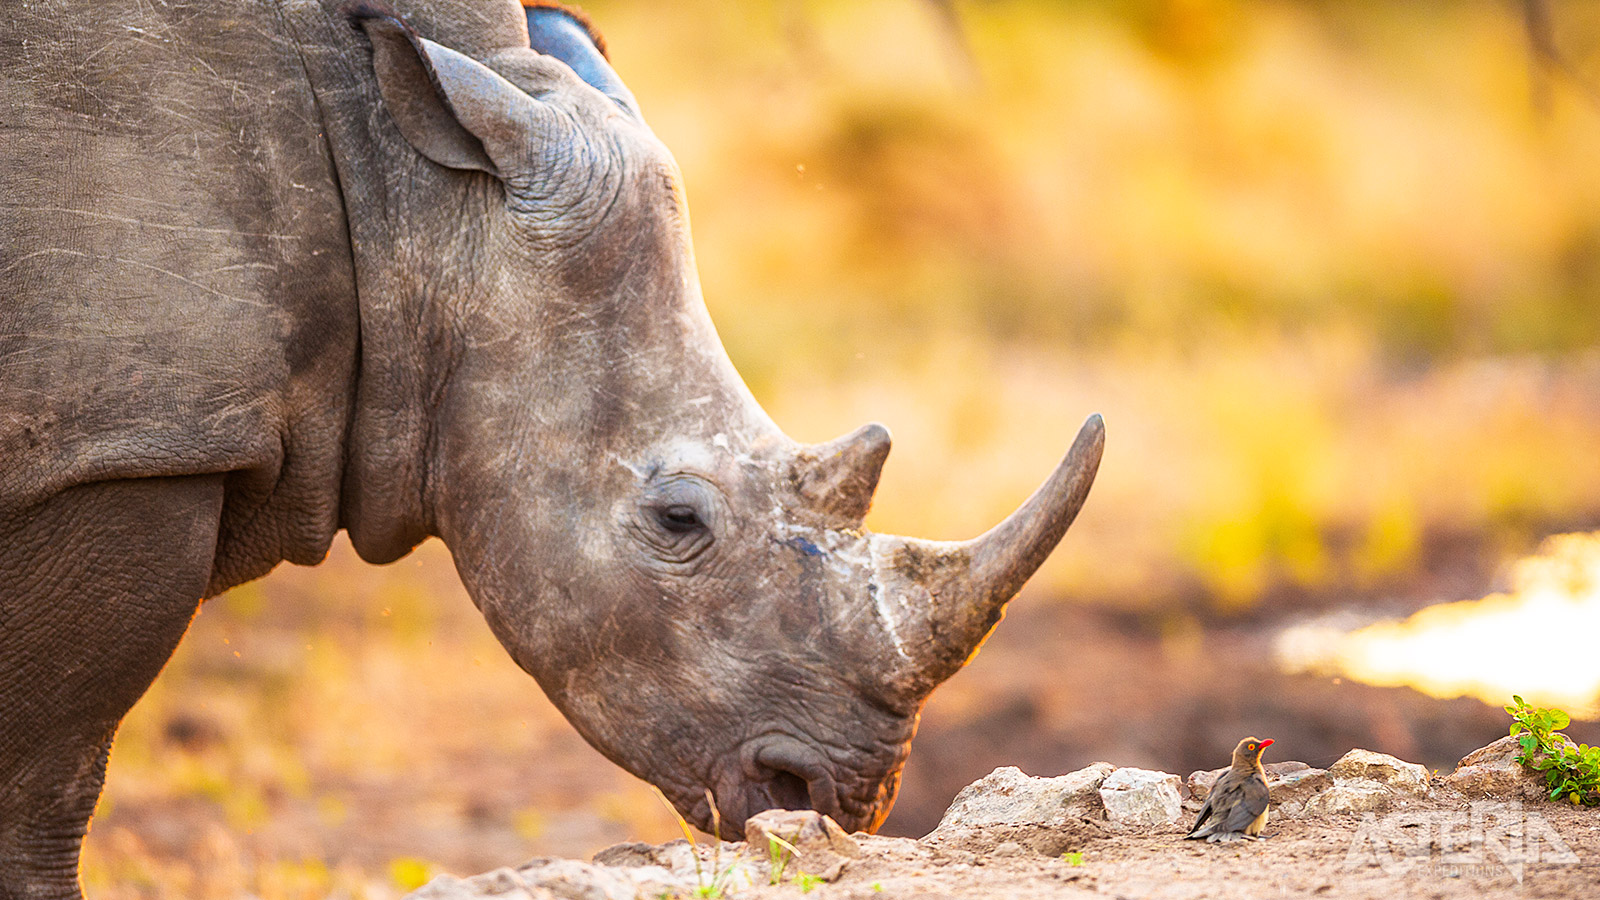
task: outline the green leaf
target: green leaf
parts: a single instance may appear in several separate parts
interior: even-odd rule
[[[1514,722],[1510,727],[1510,736],[1517,736],[1522,731],[1524,726],[1519,722]]]
[[[1512,697],[1513,701],[1520,707],[1526,705],[1525,702],[1521,696],[1513,694]]]
[[[1551,715],[1552,729],[1560,729],[1568,726],[1571,720],[1569,715],[1563,711],[1559,710],[1553,710]]]

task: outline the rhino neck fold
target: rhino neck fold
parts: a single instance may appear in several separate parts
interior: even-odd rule
[[[426,504],[431,414],[439,394],[443,372],[442,350],[427,303],[434,274],[420,260],[449,257],[438,249],[455,241],[456,235],[424,233],[421,226],[448,220],[406,203],[409,196],[449,196],[448,174],[417,156],[386,117],[372,73],[369,51],[339,10],[338,0],[285,0],[280,11],[300,48],[343,201],[356,284],[360,341],[355,395],[347,434],[339,516],[360,556],[373,563],[397,560],[433,532]],[[480,27],[484,19],[472,17],[481,29],[477,34],[445,35],[465,48],[485,52],[491,48],[473,46],[495,38]],[[428,9],[410,10],[412,4],[396,3],[403,13],[429,19]],[[447,28],[453,17],[442,16],[429,24]]]

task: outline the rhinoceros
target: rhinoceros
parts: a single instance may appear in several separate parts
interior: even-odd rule
[[[889,811],[924,699],[967,660],[1071,523],[1089,491],[1103,448],[1103,424],[1092,416],[1046,484],[1001,524],[970,542],[938,542],[872,533],[862,528],[891,440],[876,423],[820,446],[793,442],[764,413],[728,360],[702,302],[680,172],[582,20],[556,8],[526,12],[513,0],[395,0],[395,7],[302,0],[220,4],[195,0],[34,0],[9,6],[0,25],[0,659],[0,898],[77,897],[76,862],[117,725],[163,666],[202,600],[287,562],[317,564],[342,528],[365,561],[386,564],[437,535],[496,636],[585,738],[618,765],[659,786],[688,820],[734,837],[747,817],[766,808],[815,808],[849,829],[874,829]]]

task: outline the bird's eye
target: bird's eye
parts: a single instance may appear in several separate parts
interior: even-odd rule
[[[699,515],[693,507],[681,503],[656,509],[656,518],[661,527],[670,532],[677,533],[688,533],[702,528],[703,524]]]
[[[1247,745],[1247,750],[1253,751],[1257,749],[1257,745],[1255,743],[1251,743]]]

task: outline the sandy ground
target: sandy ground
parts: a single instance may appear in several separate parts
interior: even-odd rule
[[[1108,834],[1091,825],[1062,840],[1079,848],[1081,861],[1023,850],[1005,835],[976,834],[945,842],[860,836],[864,853],[832,884],[815,884],[808,893],[815,898],[1073,898],[1077,897],[1196,898],[1435,898],[1551,897],[1590,898],[1600,895],[1600,811],[1555,804],[1479,804],[1476,811],[1467,801],[1428,801],[1398,813],[1374,815],[1370,820],[1351,814],[1269,824],[1265,841],[1212,845],[1184,840],[1181,834]],[[740,897],[773,898],[799,896],[804,885],[791,881],[737,892]]]

